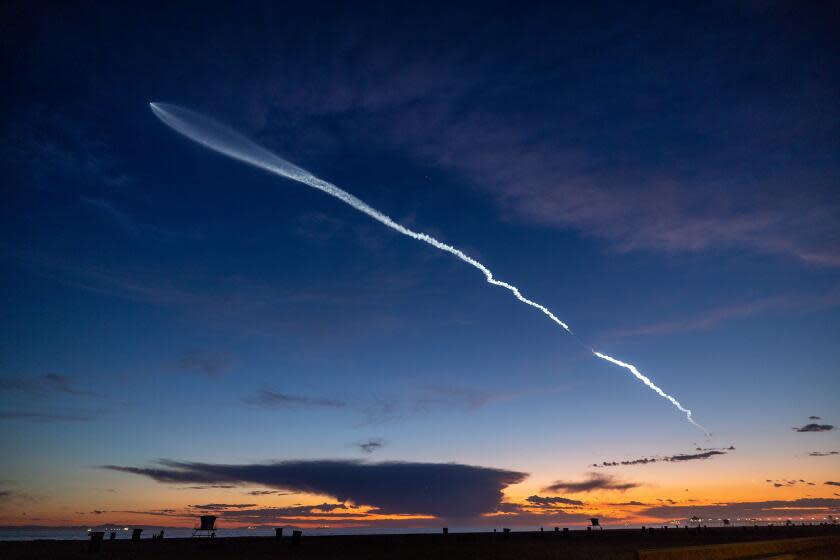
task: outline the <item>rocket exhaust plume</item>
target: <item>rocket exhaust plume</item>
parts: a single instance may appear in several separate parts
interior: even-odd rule
[[[405,227],[346,191],[289,162],[236,132],[208,118],[188,110],[169,104],[152,102],[150,106],[155,115],[164,123],[186,137],[214,151],[277,175],[302,183],[331,195],[388,227],[404,235],[426,243],[440,250],[451,254],[482,272],[488,283],[508,290],[521,302],[537,309],[580,342],[568,326],[546,307],[523,296],[517,287],[497,279],[487,267],[458,249],[442,242],[424,233],[415,231]],[[664,392],[634,366],[598,352],[587,347],[594,356],[629,370],[637,378],[684,413],[689,422],[708,434],[707,430],[693,420],[691,411],[685,408],[673,397]]]

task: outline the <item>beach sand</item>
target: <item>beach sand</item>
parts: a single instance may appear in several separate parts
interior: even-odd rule
[[[408,559],[573,559],[636,560],[639,550],[811,537],[826,537],[808,551],[796,553],[796,558],[814,560],[840,558],[840,526],[809,526],[804,527],[743,528],[673,529],[657,528],[653,534],[639,530],[572,531],[566,536],[551,531],[511,533],[508,539],[501,534],[483,533],[402,535],[338,536],[303,537],[299,545],[292,545],[290,537],[279,541],[272,538],[258,537],[203,539],[126,540],[104,541],[99,552],[88,553],[88,541],[37,541],[0,543],[0,558],[6,560],[84,558],[130,559],[134,560],[171,558],[212,560],[243,559],[362,559],[371,560],[403,558]]]

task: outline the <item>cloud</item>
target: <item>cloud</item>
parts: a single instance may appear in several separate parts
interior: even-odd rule
[[[366,512],[354,512],[350,513],[343,511],[349,509],[345,503],[322,503],[313,505],[304,505],[251,509],[239,509],[235,511],[226,511],[221,514],[226,519],[236,519],[242,521],[250,521],[255,522],[275,520],[279,518],[298,517],[323,517],[328,514],[334,517],[359,516],[365,516]]]
[[[190,486],[185,489],[194,489],[198,490],[211,489],[229,489],[236,488],[236,485],[224,484],[216,484],[212,485],[204,485]]]
[[[670,520],[675,519],[688,519],[694,516],[705,518],[757,518],[808,515],[823,515],[830,514],[840,511],[840,500],[831,498],[804,498],[790,501],[774,500],[755,502],[737,502],[718,504],[682,506],[667,505],[655,506],[636,512],[640,515]]]
[[[816,421],[821,420],[821,417],[817,416],[809,416],[809,420],[814,420]]]
[[[112,202],[104,198],[99,197],[81,196],[80,200],[85,207],[95,212],[122,231],[126,236],[136,239],[142,238],[165,242],[179,240],[194,240],[201,239],[201,235],[191,232],[183,232],[167,229],[137,220],[129,213],[119,208]]]
[[[794,431],[802,433],[807,432],[820,432],[831,431],[835,429],[835,426],[827,424],[823,424],[809,423],[804,426],[800,427],[796,427],[792,428]]]
[[[468,410],[477,410],[490,402],[493,397],[490,393],[470,387],[462,387],[451,385],[430,385],[423,388],[415,398],[415,406],[422,412],[437,408],[460,408]]]
[[[218,510],[239,509],[255,507],[257,504],[250,503],[242,504],[211,503],[207,504],[191,505],[188,507],[203,510]]]
[[[91,125],[92,119],[79,119],[77,110],[73,115],[56,111],[55,107],[34,104],[14,112],[14,118],[3,127],[2,134],[4,149],[0,154],[8,162],[14,165],[17,172],[27,179],[26,184],[47,190],[58,184],[65,186],[87,187],[93,182],[113,188],[118,188],[132,182],[133,178],[122,171],[122,166],[108,147],[114,145],[113,139]]]
[[[572,229],[606,241],[620,251],[641,250],[674,253],[730,248],[787,255],[815,264],[838,264],[838,211],[830,180],[835,170],[828,113],[835,116],[832,76],[815,72],[817,62],[803,62],[794,44],[774,45],[770,23],[782,14],[774,9],[758,27],[735,20],[714,31],[715,41],[698,32],[676,40],[655,33],[640,37],[628,30],[653,14],[640,8],[633,22],[596,22],[581,15],[538,9],[517,19],[522,33],[505,46],[484,42],[432,41],[409,32],[394,47],[391,30],[343,17],[341,30],[328,23],[315,37],[329,36],[353,48],[317,49],[306,40],[273,44],[275,52],[296,53],[262,63],[252,71],[264,77],[262,86],[242,94],[259,135],[291,154],[312,158],[361,145],[399,151],[423,165],[446,171],[496,200],[504,218],[549,228]],[[751,73],[759,85],[746,95],[726,78],[743,70],[742,57],[728,57],[721,44],[733,48],[738,52],[774,52],[774,57],[751,57]],[[461,36],[465,20],[453,13],[452,21],[434,24],[436,36]],[[780,91],[771,62],[779,56],[793,70]],[[506,33],[500,22],[484,21],[482,37],[497,37]],[[632,43],[632,51],[648,62],[651,72],[640,72],[626,57]],[[823,31],[811,35],[815,50],[831,44]],[[552,34],[553,48],[547,50],[538,38]],[[414,13],[416,22],[435,21],[429,14]],[[809,158],[798,158],[793,152],[807,146]],[[805,196],[789,192],[791,184],[801,185]],[[596,43],[605,47],[593,54],[587,45]],[[619,96],[610,87],[618,82],[624,86]],[[722,103],[708,104],[709,92]],[[341,68],[315,73],[309,68]],[[277,77],[294,75],[292,82]],[[558,68],[552,76],[543,69]]]
[[[439,384],[421,387],[415,390],[408,396],[403,398],[373,397],[370,402],[361,408],[361,412],[366,417],[365,424],[379,424],[403,421],[411,417],[428,414],[438,411],[450,412],[454,411],[473,412],[495,401],[510,399],[510,393],[500,394],[495,394],[469,387],[464,387],[448,384]]]
[[[590,465],[597,468],[606,467],[623,466],[642,465],[663,462],[682,462],[698,460],[705,460],[716,456],[725,455],[735,450],[734,445],[726,448],[697,448],[695,453],[683,453],[667,456],[658,456],[618,461],[607,461],[597,464]]]
[[[509,485],[521,482],[528,475],[520,472],[452,463],[368,462],[345,460],[311,460],[239,465],[228,465],[160,460],[160,467],[143,468],[139,467],[111,466],[102,467],[112,470],[146,476],[163,483],[215,483],[222,482],[258,484],[283,490],[331,496],[339,501],[375,507],[383,513],[403,513],[426,514],[444,518],[470,518],[482,513],[495,511],[502,498],[502,490]]]
[[[814,486],[815,483],[807,481],[803,479],[782,479],[778,480],[766,480],[766,482],[771,483],[775,488],[788,487],[799,485],[803,485]]]
[[[582,501],[570,499],[562,497],[544,497],[536,495],[532,495],[526,499],[527,502],[538,505],[560,505],[583,506],[584,504]]]
[[[840,454],[840,451],[813,451],[808,453],[809,456],[816,457],[822,457],[836,455]]]
[[[626,501],[628,502],[612,503],[611,503],[607,505],[614,506],[648,506],[651,504],[642,503],[644,502],[634,501]]]
[[[832,481],[827,481],[823,484],[827,485],[836,486],[840,486],[840,482]]]
[[[6,392],[25,393],[33,395],[45,395],[53,393],[61,393],[82,396],[97,396],[96,392],[89,390],[79,388],[67,376],[57,373],[49,373],[44,375],[35,377],[10,377],[0,378],[0,392]]]
[[[187,353],[182,356],[177,363],[177,367],[182,370],[202,373],[211,377],[226,373],[232,369],[233,359],[230,354],[216,351],[196,350]]]
[[[704,311],[696,315],[613,331],[607,335],[618,337],[630,337],[656,335],[666,335],[678,333],[708,330],[728,321],[745,318],[776,311],[800,310],[809,311],[835,307],[840,305],[840,292],[836,288],[821,294],[795,295],[796,294],[775,296],[756,300],[744,303],[738,302]],[[819,417],[809,417],[813,420],[819,420]]]
[[[379,449],[385,446],[385,441],[380,438],[375,438],[356,443],[356,446],[364,453],[370,454]]]
[[[110,202],[102,198],[97,198],[82,196],[80,198],[83,204],[89,208],[103,215],[111,222],[131,237],[138,237],[140,234],[140,229],[136,221],[126,213],[118,209]]]
[[[289,495],[290,493],[278,490],[253,490],[246,492],[246,494],[254,496],[277,495]]]
[[[85,422],[94,420],[100,417],[101,413],[87,411],[67,412],[20,411],[0,411],[0,420],[18,420],[36,422]]]
[[[338,399],[308,397],[281,393],[269,390],[260,390],[256,394],[244,398],[243,401],[248,404],[268,408],[318,407],[335,408],[341,408],[345,407],[347,403]]]
[[[564,491],[574,493],[580,493],[604,490],[617,490],[622,491],[642,486],[638,483],[628,482],[621,482],[612,476],[599,473],[589,473],[588,478],[582,481],[556,481],[542,490],[544,492],[553,492]]]

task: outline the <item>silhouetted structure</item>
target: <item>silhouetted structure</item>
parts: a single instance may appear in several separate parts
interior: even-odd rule
[[[131,537],[133,541],[139,541],[141,537],[143,530],[142,528],[134,528],[132,532],[132,537]]]
[[[301,530],[293,530],[292,535],[292,545],[300,545],[301,542],[302,532]]]
[[[116,533],[115,531],[111,531],[110,534],[110,540],[115,540],[116,538]]]
[[[443,534],[446,535],[448,534],[448,527],[443,527],[442,530]]]
[[[89,553],[95,553],[100,550],[104,535],[104,531],[90,531],[90,540],[88,550]]]
[[[283,536],[283,527],[277,527],[279,528],[275,528],[275,537],[277,540],[281,540]]]
[[[195,528],[192,537],[201,537],[203,536],[214,537],[216,516],[210,515],[200,516],[200,526]]]

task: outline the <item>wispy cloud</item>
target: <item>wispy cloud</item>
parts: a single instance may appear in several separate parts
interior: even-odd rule
[[[786,479],[772,480],[768,479],[766,482],[773,485],[775,488],[790,487],[800,485],[811,486],[815,486],[815,482],[810,482],[803,479]]]
[[[9,392],[45,396],[49,394],[62,393],[70,395],[87,396],[96,396],[97,392],[87,389],[81,388],[68,377],[58,373],[49,373],[44,375],[32,377],[16,376],[18,377],[0,377],[0,393]]]
[[[835,168],[825,110],[834,116],[831,78],[802,64],[789,49],[775,50],[796,69],[785,81],[784,96],[774,86],[775,74],[755,60],[757,87],[748,95],[733,90],[725,77],[744,69],[723,50],[709,51],[709,42],[699,37],[680,42],[680,49],[662,49],[662,36],[641,37],[628,31],[629,22],[599,23],[597,34],[589,20],[564,13],[562,20],[541,9],[518,19],[522,35],[503,47],[483,40],[461,44],[438,40],[441,50],[429,49],[429,37],[405,36],[398,48],[386,43],[389,32],[374,33],[353,18],[328,32],[355,46],[329,53],[295,42],[296,56],[264,64],[265,85],[249,93],[248,108],[263,137],[295,153],[312,156],[358,143],[398,150],[419,162],[448,171],[496,200],[504,217],[530,225],[576,230],[605,240],[620,251],[641,250],[671,253],[730,248],[788,255],[809,263],[831,265],[840,263],[837,240],[838,208],[829,180]],[[733,26],[720,32],[744,38],[738,49],[769,48],[770,29],[738,33]],[[628,43],[658,70],[641,75],[626,60]],[[558,29],[576,29],[547,49],[532,39]],[[596,55],[579,37],[610,36]],[[435,24],[437,34],[456,33],[463,22],[456,16],[451,23]],[[662,77],[689,65],[693,72],[665,85]],[[488,21],[482,28],[484,37],[496,37],[505,30]],[[795,145],[805,141],[812,151],[809,158],[797,158]],[[526,93],[528,104],[510,103],[513,90]],[[620,96],[608,95],[615,82],[627,85]],[[652,15],[644,8],[634,15],[643,21]],[[710,91],[720,102],[711,106],[705,101]],[[313,74],[305,68],[341,68]],[[292,74],[299,78],[292,83],[275,78]],[[801,185],[804,194],[790,192],[790,184]],[[543,71],[549,67],[561,69],[553,78]],[[781,156],[783,145],[792,149],[790,157]],[[716,41],[731,49],[733,41]]]
[[[202,373],[211,377],[217,376],[231,371],[233,367],[234,359],[232,355],[226,352],[207,350],[193,350],[184,354],[177,362],[177,366],[180,370],[196,372]]]
[[[101,417],[101,413],[90,411],[61,412],[49,411],[6,410],[0,412],[0,420],[40,422],[83,422],[92,421]]]
[[[836,455],[840,454],[840,451],[813,451],[808,453],[809,456],[816,457],[823,457]]]
[[[735,450],[734,445],[727,448],[698,448],[692,453],[682,453],[666,456],[656,456],[617,461],[607,461],[590,465],[593,467],[606,467],[625,466],[642,465],[665,462],[679,463],[683,462],[699,460],[706,460],[718,456],[725,455]]]
[[[244,398],[243,401],[248,404],[265,408],[285,408],[308,407],[342,408],[348,405],[345,401],[336,399],[295,395],[263,389],[258,391],[253,395]]]
[[[374,438],[355,443],[355,445],[364,453],[369,454],[380,449],[385,446],[385,441],[381,438]]]
[[[381,424],[404,421],[413,417],[426,415],[435,412],[462,412],[471,413],[491,404],[517,398],[517,394],[508,392],[502,393],[495,393],[478,389],[449,384],[421,386],[401,396],[386,396],[374,395],[358,407],[365,419],[364,424]]]
[[[52,189],[57,177],[62,187],[88,185],[91,181],[113,188],[123,187],[135,180],[123,170],[122,164],[109,147],[112,143],[104,132],[95,126],[90,118],[85,119],[41,105],[29,105],[14,112],[14,116],[2,128],[3,157],[33,184],[42,189]]]
[[[840,290],[834,289],[824,293],[804,295],[795,294],[775,296],[746,302],[739,302],[710,309],[695,315],[672,320],[658,322],[650,324],[611,331],[606,335],[617,337],[631,337],[657,335],[666,335],[712,329],[731,320],[741,319],[776,311],[812,311],[840,306]],[[817,416],[810,419],[819,419]]]

